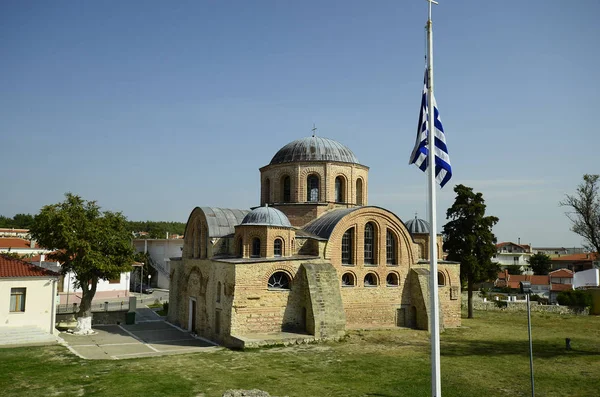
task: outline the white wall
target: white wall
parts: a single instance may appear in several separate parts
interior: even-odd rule
[[[56,288],[56,283],[55,279],[31,277],[25,277],[23,278],[6,278],[0,279],[0,326],[36,326],[52,334],[56,332],[54,327],[55,317],[53,310],[55,302]],[[11,288],[26,288],[25,305],[25,312],[10,312],[10,304]]]
[[[153,260],[163,265],[167,272],[170,273],[170,263],[169,258],[174,257],[181,257],[184,240],[182,239],[135,239],[134,244],[135,250],[138,252],[148,252]],[[158,271],[158,277],[157,284],[158,288],[169,289],[169,278]]]

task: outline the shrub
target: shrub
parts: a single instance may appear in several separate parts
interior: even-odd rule
[[[507,306],[507,301],[503,301],[501,300],[499,301],[495,301],[497,307],[502,308],[506,308]]]
[[[582,310],[592,305],[592,296],[588,292],[580,290],[574,290],[570,291],[565,291],[558,294],[557,298],[557,302],[561,305],[563,305]]]
[[[163,310],[166,314],[167,312],[168,314],[169,302],[163,302],[162,307],[163,305]]]

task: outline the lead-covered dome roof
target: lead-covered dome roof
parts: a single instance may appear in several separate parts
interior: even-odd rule
[[[253,210],[247,214],[244,218],[241,223],[243,225],[256,225],[267,226],[288,227],[292,227],[291,223],[285,214],[279,210],[271,207],[258,207]]]
[[[422,219],[418,219],[416,216],[415,218],[408,221],[405,224],[410,234],[423,234],[430,233],[430,226],[428,222]]]
[[[280,149],[271,160],[270,165],[293,162],[314,161],[332,161],[359,164],[358,160],[352,151],[344,145],[334,140],[316,136],[312,136],[292,141]]]

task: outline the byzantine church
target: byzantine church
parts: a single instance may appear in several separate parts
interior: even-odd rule
[[[186,226],[182,256],[171,260],[168,320],[206,339],[234,348],[243,348],[276,334],[305,335],[310,340],[338,339],[351,329],[406,327],[426,330],[429,326],[429,224],[416,218],[405,222],[386,208],[368,205],[369,167],[362,164],[348,147],[337,141],[313,135],[287,144],[274,155],[269,164],[259,169],[261,186],[260,206],[250,210],[209,207],[197,207],[192,210]],[[460,326],[460,265],[442,259],[441,238],[438,234],[438,284],[441,328]]]

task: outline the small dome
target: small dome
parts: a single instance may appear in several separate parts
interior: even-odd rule
[[[415,218],[410,220],[406,222],[406,226],[410,234],[425,234],[430,233],[430,226],[428,222],[422,219],[418,219],[416,216]]]
[[[269,226],[288,227],[292,227],[289,220],[285,214],[279,210],[271,207],[258,207],[253,210],[247,214],[244,218],[241,223],[243,225],[258,225]]]
[[[270,165],[293,162],[314,161],[332,161],[359,164],[358,160],[352,151],[344,145],[334,140],[316,136],[312,136],[293,141],[280,149],[271,160]]]

